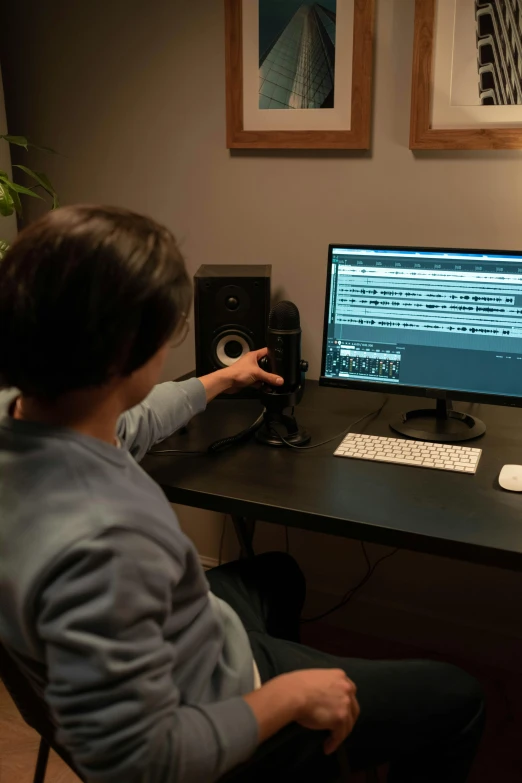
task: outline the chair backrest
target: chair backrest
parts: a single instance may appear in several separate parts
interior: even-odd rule
[[[44,700],[39,697],[18,667],[16,663],[0,642],[0,677],[23,718],[27,724],[37,732],[54,749],[76,774],[80,777],[69,754],[55,742],[55,727],[50,717],[48,708]]]

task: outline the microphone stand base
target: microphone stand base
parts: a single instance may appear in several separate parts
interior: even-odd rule
[[[308,443],[311,439],[311,435],[305,430],[298,427],[295,417],[281,413],[270,412],[266,411],[263,424],[260,429],[256,432],[256,439],[261,443],[275,447],[285,447],[289,445],[299,447]],[[277,428],[272,425],[279,425]]]

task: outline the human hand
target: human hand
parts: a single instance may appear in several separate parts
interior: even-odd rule
[[[265,383],[271,386],[281,386],[284,382],[283,378],[271,373],[267,372],[260,368],[258,362],[267,355],[268,349],[265,348],[253,351],[246,354],[240,359],[229,367],[219,371],[229,384],[225,391],[229,393],[234,393],[245,387]]]
[[[332,735],[325,741],[324,749],[326,754],[331,754],[337,749],[351,732],[359,715],[360,710],[356,695],[356,686],[346,675],[344,671],[335,669],[316,669],[293,672],[289,676],[293,678],[292,686],[300,689],[303,700],[302,706],[298,711],[296,721],[305,728],[316,730],[330,730]]]
[[[324,744],[325,754],[332,754],[351,732],[360,712],[356,696],[356,687],[342,670],[333,669],[327,670],[315,669],[291,672],[276,677],[264,684],[261,688],[243,696],[253,712],[258,724],[260,742],[264,742],[289,723],[296,722],[306,728],[314,730],[326,730],[332,732]]]

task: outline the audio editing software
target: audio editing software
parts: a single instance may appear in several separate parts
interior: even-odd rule
[[[495,394],[520,397],[522,389],[522,256],[450,252],[340,248],[332,249],[325,376],[344,379]]]
[[[398,383],[401,354],[387,346],[381,346],[373,344],[363,344],[353,345],[348,342],[334,340],[332,349],[329,353],[329,371],[336,375],[357,380],[367,380],[374,379],[391,382]]]

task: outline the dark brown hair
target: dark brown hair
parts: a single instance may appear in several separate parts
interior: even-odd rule
[[[15,386],[28,396],[52,398],[73,390],[102,385],[116,375],[127,376],[147,362],[167,341],[185,317],[190,305],[191,287],[183,259],[173,235],[165,228],[150,219],[123,209],[93,206],[70,206],[51,212],[23,231],[0,263],[0,385]]]

